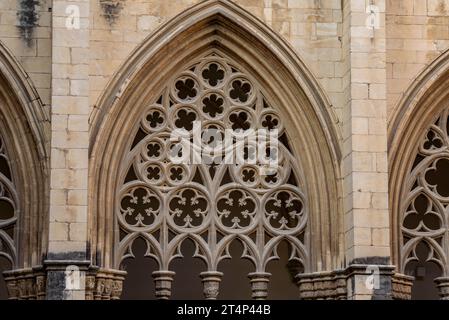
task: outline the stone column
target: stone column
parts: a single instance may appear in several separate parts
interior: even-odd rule
[[[87,223],[87,212],[88,148],[89,143],[88,132],[89,100],[88,96],[89,84],[89,28],[88,30],[90,0],[75,0],[71,1],[53,0],[52,21],[52,91],[51,120],[52,124],[51,155],[51,167],[49,245],[46,264],[48,269],[47,299],[69,299],[75,297],[65,291],[66,268],[72,266],[78,266],[83,278],[86,261]],[[77,294],[76,299],[84,299],[81,295]]]
[[[441,277],[434,280],[437,285],[438,290],[439,288],[439,292],[441,299],[442,300],[449,300],[449,278],[447,277]]]
[[[219,286],[223,276],[223,272],[210,271],[212,272],[204,272],[200,274],[202,281],[204,289],[203,288],[204,295],[206,300],[216,300],[218,296],[219,292]]]
[[[386,70],[385,0],[355,1],[345,0],[343,11],[343,43],[345,60],[347,71],[344,77],[346,96],[346,105],[343,109],[343,135],[344,141],[343,155],[344,199],[345,251],[347,266],[365,264],[365,269],[371,266],[388,266],[390,262],[390,231],[388,201],[387,135]],[[355,278],[347,280],[353,285],[350,298],[357,299],[370,298],[367,290],[357,284],[364,282],[364,276],[361,272],[352,274]],[[372,11],[372,15],[366,11]]]
[[[252,298],[255,300],[263,300],[267,299],[268,295],[268,286],[271,275],[270,273],[266,273],[256,272],[257,273],[252,273],[248,275],[248,276],[250,280],[252,293]]]
[[[153,272],[152,276],[153,276],[155,282],[156,298],[162,300],[166,300],[170,299],[171,295],[172,285],[174,279],[175,273],[176,272],[168,271],[155,271],[157,272]]]

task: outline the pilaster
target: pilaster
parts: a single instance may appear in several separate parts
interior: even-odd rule
[[[386,95],[385,0],[346,0],[344,4],[343,12],[344,18],[344,37],[343,41],[347,70],[344,79],[346,90],[346,102],[343,119],[344,157],[342,170],[344,179],[345,245],[347,268],[361,260],[366,262],[366,267],[375,266],[381,268],[390,264],[390,227],[388,203],[388,185]],[[366,291],[355,284],[349,296],[355,299],[366,298]],[[354,283],[365,282],[363,273],[354,273]]]
[[[89,31],[88,27],[90,0],[78,0],[72,1],[54,0],[52,14],[53,27],[52,38],[52,95],[51,118],[52,125],[51,154],[50,216],[49,237],[49,245],[47,259],[48,278],[46,283],[49,290],[47,294],[49,299],[57,298],[68,299],[85,299],[81,294],[67,294],[65,286],[67,275],[70,271],[62,268],[85,268],[87,242],[88,154],[88,147],[89,143],[88,132],[89,100]]]

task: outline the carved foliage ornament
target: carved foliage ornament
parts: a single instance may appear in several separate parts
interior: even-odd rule
[[[258,84],[236,64],[216,54],[212,54],[193,63],[173,78],[159,98],[143,112],[138,133],[125,160],[122,173],[123,183],[119,188],[116,215],[118,230],[117,266],[121,265],[124,259],[134,257],[132,246],[134,240],[140,236],[148,243],[146,256],[153,257],[158,263],[161,272],[169,271],[171,260],[182,257],[181,246],[185,238],[190,238],[196,246],[195,256],[204,260],[208,268],[207,272],[217,274],[219,262],[230,257],[229,250],[231,242],[238,238],[244,248],[243,257],[253,261],[255,273],[265,276],[265,270],[269,260],[278,259],[277,248],[281,241],[286,240],[290,247],[290,261],[298,265],[297,270],[304,270],[308,258],[306,225],[308,220],[306,198],[300,187],[299,170],[289,145],[281,117],[266,99]],[[242,157],[246,161],[227,164],[224,160],[229,148],[224,147],[199,164],[173,163],[171,156],[184,152],[178,142],[169,140],[174,129],[185,129],[187,139],[193,141],[192,132],[197,121],[201,123],[201,148],[214,147],[213,137],[207,135],[206,129],[214,130],[224,137],[226,128],[244,134],[250,130],[278,130],[278,145],[274,147],[267,143],[264,149],[267,157],[275,157],[279,165],[275,170],[266,171],[265,162],[255,155],[258,145],[248,140],[242,148],[233,140],[231,148],[235,155]],[[206,283],[207,291],[211,291],[212,283]],[[220,282],[215,275],[213,288]],[[217,296],[209,292],[206,296]]]

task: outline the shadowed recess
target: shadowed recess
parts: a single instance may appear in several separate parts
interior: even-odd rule
[[[183,255],[183,258],[177,259],[171,262],[170,270],[176,273],[173,284],[172,297],[173,300],[199,300],[204,298],[202,283],[200,277],[200,273],[206,270],[206,266],[202,259],[198,258],[193,258],[195,251],[195,244],[190,238],[183,241],[181,247],[181,251]]]
[[[299,300],[299,290],[294,277],[298,274],[303,272],[303,267],[299,262],[294,260],[290,261],[289,260],[291,253],[290,245],[286,241],[282,241],[278,246],[277,252],[280,259],[278,260],[273,260],[268,263],[267,272],[271,273],[272,275],[270,279],[268,291],[268,299],[275,300]]]
[[[416,254],[419,260],[410,262],[406,267],[406,274],[416,277],[412,289],[412,300],[439,300],[439,291],[434,281],[437,278],[441,276],[442,272],[441,268],[435,262],[426,262],[430,252],[429,246],[426,243],[422,242],[416,246]]]
[[[126,259],[123,263],[123,270],[127,271],[128,273],[124,282],[121,299],[126,300],[155,300],[155,290],[154,281],[152,277],[152,272],[158,270],[158,265],[154,259],[144,256],[147,250],[146,242],[143,239],[139,238],[133,242],[133,252],[136,258],[134,259]]]
[[[220,291],[218,299],[223,300],[246,300],[251,299],[251,293],[250,282],[248,278],[248,274],[254,271],[254,266],[249,260],[241,258],[243,251],[243,247],[240,240],[234,240],[230,246],[230,254],[233,258],[224,260],[221,262],[218,268],[221,273],[222,271],[224,275],[220,287]]]
[[[11,269],[11,265],[9,261],[2,257],[0,257],[0,300],[4,300],[8,299],[8,294],[6,284],[4,280],[3,272],[7,271]]]

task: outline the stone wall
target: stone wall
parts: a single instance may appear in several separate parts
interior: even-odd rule
[[[29,75],[33,82],[44,104],[49,106],[51,98],[50,87],[51,89],[51,14],[52,0],[2,0],[0,3],[0,40],[10,49]]]
[[[343,107],[343,84],[342,75],[343,70],[342,37],[342,13],[340,0],[240,0],[235,2],[251,12],[270,26],[289,42],[312,70],[320,81],[340,114]],[[159,26],[187,8],[199,2],[198,0],[159,1],[149,0],[129,0],[125,1],[91,1],[90,70],[90,100],[91,106],[95,104],[114,73],[132,51]]]
[[[344,93],[345,55],[342,48],[343,30],[343,13],[342,2],[337,0],[237,0],[238,4],[243,6],[264,21],[287,40],[310,67],[325,89],[335,107],[341,120],[343,106],[345,102]],[[423,71],[436,57],[449,47],[449,0],[387,0],[386,4],[387,54],[387,94],[388,114],[391,114],[401,96],[419,72]],[[137,45],[160,25],[198,1],[194,0],[161,1],[151,0],[138,0],[104,1],[90,1],[90,51],[89,55],[90,103],[93,106],[113,74]],[[50,0],[3,0],[0,4],[0,39],[14,54],[29,74],[45,105],[50,105],[51,69],[51,16],[52,4]],[[368,94],[368,88],[359,87],[357,91],[363,96]],[[352,1],[361,4],[369,4],[368,0]],[[370,64],[375,64],[378,60],[374,58]],[[377,93],[370,88],[372,95]]]
[[[323,85],[340,115],[342,106],[345,102],[343,96],[344,55],[342,49],[343,26],[341,1],[331,0],[306,1],[302,0],[241,0],[236,2],[252,12],[288,40],[310,67]],[[386,4],[387,47],[388,111],[389,115],[401,96],[416,76],[420,72],[449,46],[449,2],[445,0],[422,1],[418,0],[388,0]],[[110,78],[134,48],[160,25],[185,9],[199,1],[195,0],[170,1],[136,0],[119,1],[117,7],[114,1],[100,1],[91,1],[92,14],[89,19],[91,32],[89,62],[91,105],[94,105]],[[35,4],[34,12],[30,12],[32,0],[4,0],[0,5],[0,38],[22,64],[32,79],[44,103],[50,105],[51,65],[51,0],[38,0]],[[368,94],[367,88],[359,88],[360,94]],[[372,60],[373,65],[378,60]]]
[[[387,0],[387,80],[388,112],[390,116],[403,94],[412,83],[419,73],[425,70],[427,66],[449,47],[449,0],[430,0],[426,1],[420,0]]]

